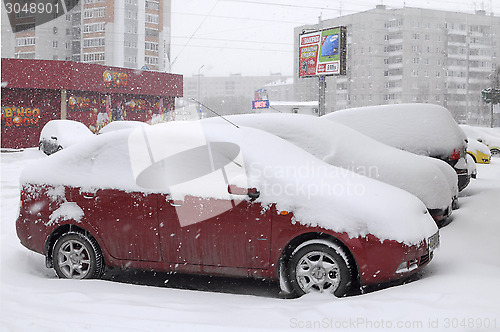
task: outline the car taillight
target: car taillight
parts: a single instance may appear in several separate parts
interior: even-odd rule
[[[460,159],[461,155],[460,151],[456,149],[454,149],[452,154],[450,155],[449,159],[452,160],[456,160]]]
[[[24,202],[25,202],[26,195],[24,191],[25,190],[21,190],[20,194],[21,206],[24,206]]]

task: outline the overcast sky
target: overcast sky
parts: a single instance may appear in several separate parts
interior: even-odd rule
[[[324,19],[328,19],[372,9],[379,4],[383,4],[390,8],[414,7],[465,12],[472,13],[478,8],[500,15],[500,0],[475,1],[467,0],[365,0],[358,1],[338,0],[172,0],[172,43],[171,59],[173,63],[172,72],[188,76],[200,74],[207,76],[226,76],[232,74],[241,74],[246,76],[265,75],[276,73],[291,76],[293,72],[293,29],[297,26],[317,23],[320,16]]]

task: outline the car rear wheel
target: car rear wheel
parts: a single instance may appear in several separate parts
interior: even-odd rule
[[[53,252],[53,265],[56,272],[60,278],[71,279],[82,279],[101,278],[104,268],[102,254],[95,240],[81,233],[67,233],[62,236],[56,241]]]
[[[313,243],[298,247],[293,253],[289,263],[289,280],[295,294],[299,296],[311,292],[327,292],[339,297],[347,295],[352,279],[351,272],[348,265],[346,256],[342,249],[332,243]]]

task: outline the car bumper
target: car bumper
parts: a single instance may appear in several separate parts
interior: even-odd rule
[[[451,205],[445,209],[428,209],[429,212],[438,226],[440,227],[452,213],[452,205]]]
[[[361,240],[362,246],[370,249],[365,251],[367,260],[364,265],[358,265],[361,285],[365,286],[394,281],[407,277],[417,272],[431,261],[433,257],[433,251],[439,244],[439,232],[417,245],[410,246],[391,240],[386,240],[382,243],[377,239],[368,236]],[[433,236],[434,239],[432,247],[428,244]],[[370,262],[378,262],[374,265]],[[381,261],[381,257],[386,258]]]
[[[471,176],[468,173],[467,169],[456,169],[456,170],[458,177],[458,187],[459,191],[461,191],[467,187],[470,182],[470,180]]]

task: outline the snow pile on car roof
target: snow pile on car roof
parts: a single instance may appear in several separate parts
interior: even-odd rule
[[[40,136],[40,141],[44,140],[49,141],[53,138],[57,138],[57,144],[62,146],[64,148],[68,147],[81,141],[94,136],[94,135],[83,123],[71,120],[51,120],[43,127]]]
[[[466,137],[452,117],[447,109],[438,105],[413,103],[415,104],[400,104],[371,106],[347,109],[326,114],[322,118],[334,121],[348,126],[383,143],[417,154],[438,157],[445,157],[451,155],[455,149],[465,146]]]
[[[110,132],[118,130],[131,129],[132,129],[144,126],[148,126],[149,124],[139,121],[132,121],[126,120],[128,121],[113,121],[109,123],[105,126],[99,130],[99,134],[109,133]]]
[[[346,126],[330,121],[325,121],[315,116],[295,114],[259,114],[237,115],[226,117],[232,122],[240,125],[258,128],[278,136],[292,143],[326,162],[384,182],[405,190],[415,195],[422,200],[429,209],[445,209],[451,205],[452,198],[458,191],[456,173],[447,165],[452,175],[452,185],[451,189],[446,176],[430,158],[403,151],[376,141]],[[218,118],[211,118],[203,121],[223,123],[224,119]]]
[[[147,192],[171,192],[178,199],[187,194],[218,198],[227,188],[227,184],[245,185],[260,191],[260,196],[257,200],[265,206],[275,203],[278,210],[293,212],[296,222],[320,226],[340,232],[345,232],[352,237],[372,234],[383,240],[388,239],[414,244],[436,232],[437,228],[422,202],[412,195],[402,190],[340,168],[332,166],[278,137],[256,129],[242,127],[237,128],[228,124],[201,124],[197,121],[161,124],[131,131],[124,130],[97,136],[88,144],[80,144],[43,159],[26,167],[21,176],[21,182],[59,185],[63,184],[87,189],[108,188]],[[207,153],[212,153],[213,169],[220,176],[204,175],[206,165],[197,166],[197,153],[206,154],[205,146],[216,146]],[[182,175],[171,177],[162,171],[175,169]],[[149,188],[138,186],[136,179],[141,185],[146,184]],[[194,159],[189,158],[192,152]],[[165,187],[171,181],[172,185]]]

